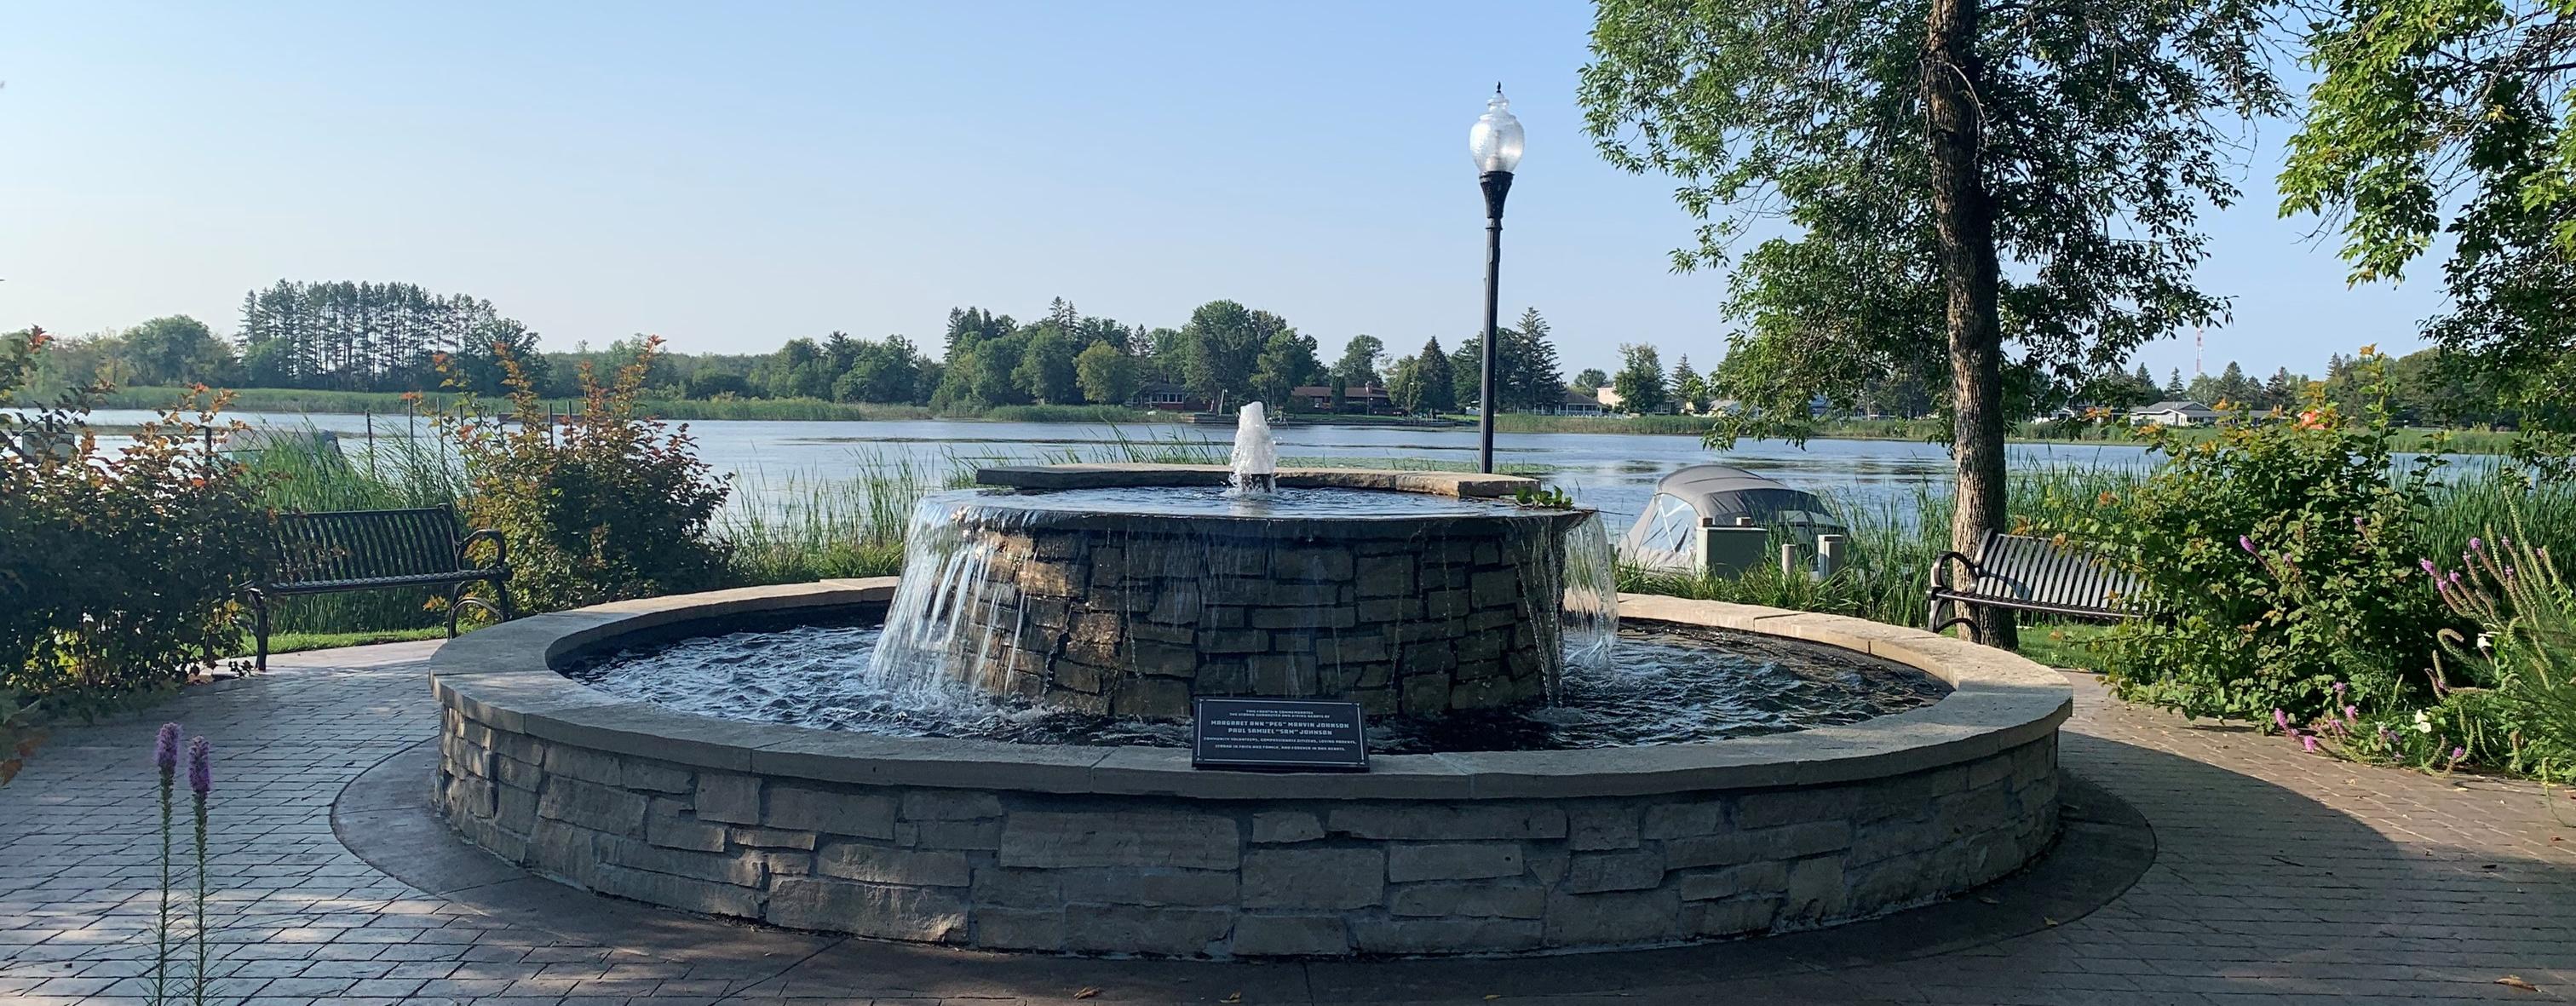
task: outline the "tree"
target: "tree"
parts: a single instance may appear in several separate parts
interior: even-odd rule
[[[1612,381],[1613,391],[1621,398],[1620,409],[1631,414],[1646,414],[1666,411],[1670,404],[1669,391],[1656,347],[1640,344],[1622,344],[1619,349],[1625,364]]]
[[[1316,357],[1316,342],[1289,329],[1283,329],[1269,336],[1257,359],[1256,367],[1250,378],[1248,391],[1252,398],[1264,402],[1272,408],[1283,411],[1290,405],[1291,393],[1294,387],[1323,379],[1325,370]]]
[[[2169,400],[2181,399],[2187,396],[2187,386],[2183,380],[2177,367],[2171,369],[2169,379],[2162,391],[2165,397]]]
[[[1438,415],[1456,411],[1459,406],[1452,370],[1452,360],[1443,350],[1435,336],[1428,339],[1424,347],[1415,358],[1419,384],[1418,402],[1407,409]]]
[[[1526,309],[1514,328],[1506,331],[1503,342],[1510,365],[1507,379],[1498,373],[1499,394],[1505,408],[1521,411],[1552,411],[1561,404],[1564,390],[1561,365],[1556,351],[1549,339],[1550,326],[1535,308]]]
[[[1141,362],[1137,359],[1120,352],[1107,341],[1092,343],[1077,356],[1075,363],[1078,384],[1088,401],[1103,404],[1117,404],[1127,402],[1142,386]]]
[[[2565,389],[2576,384],[2576,151],[2576,8],[2564,3],[2532,4],[2331,0],[2311,15],[2310,62],[2320,74],[2280,179],[2283,214],[2319,214],[2339,221],[2352,282],[2395,281],[2444,234],[2453,252],[2444,265],[2448,311],[2425,322],[2453,382],[2483,388],[2524,423],[2516,454],[2548,474],[2576,478],[2576,405]]]
[[[1585,368],[1570,383],[1571,387],[1581,392],[1590,393],[1610,384],[1610,377],[1600,368]]]
[[[2257,0],[2169,0],[2107,5],[2036,5],[1960,0],[1780,5],[1756,0],[1602,0],[1579,91],[1589,130],[1614,165],[1681,178],[1677,201],[1702,222],[1697,247],[1675,253],[1676,266],[1726,265],[1733,273],[1726,315],[1743,325],[1721,370],[1720,392],[1749,405],[1712,432],[1716,442],[1759,431],[1804,436],[1815,395],[1847,408],[1867,378],[1910,360],[1934,361],[1958,476],[1952,542],[1967,551],[1986,533],[2005,531],[2006,375],[2021,385],[2088,386],[2140,343],[2223,314],[2224,302],[2192,286],[2206,243],[2195,227],[2202,203],[2224,206],[2235,197],[2221,153],[2236,139],[2224,118],[2271,114],[2283,101],[2260,56],[2268,10]],[[1754,220],[1785,216],[1795,234],[1763,241],[1736,259],[1732,243]],[[1981,619],[1985,640],[2015,645],[2008,614]]]
[[[1051,321],[1029,330],[1013,376],[1014,381],[1029,397],[1042,404],[1073,404],[1081,400],[1075,364],[1076,352],[1071,343]]]
[[[1333,375],[1342,379],[1347,386],[1378,385],[1383,383],[1377,370],[1377,360],[1383,355],[1384,347],[1382,341],[1373,336],[1362,334],[1354,336],[1347,344],[1341,356],[1332,368]]]
[[[1686,354],[1678,359],[1671,372],[1667,386],[1678,410],[1694,413],[1706,411],[1709,397],[1704,379],[1690,365]]]
[[[1179,358],[1179,381],[1213,402],[1223,396],[1238,399],[1253,397],[1252,376],[1268,341],[1278,333],[1292,331],[1283,319],[1268,312],[1250,309],[1235,301],[1219,300],[1200,305],[1177,335],[1175,353]]]
[[[477,394],[495,396],[509,392],[508,372],[503,360],[515,361],[530,387],[541,387],[552,377],[550,361],[539,351],[537,334],[512,319],[494,319],[479,326],[469,334],[456,354],[450,380]],[[646,365],[649,369],[651,357],[645,356]]]
[[[123,332],[120,354],[128,364],[127,381],[142,385],[220,384],[227,381],[236,365],[231,347],[212,333],[204,323],[185,315],[173,315],[150,319]]]
[[[2280,367],[2264,384],[2261,404],[2267,408],[2287,408],[2297,403],[2305,381],[2293,377],[2286,367]]]

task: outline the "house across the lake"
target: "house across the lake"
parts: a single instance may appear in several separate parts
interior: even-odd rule
[[[2214,425],[2221,417],[2216,410],[2197,402],[2186,400],[2170,400],[2131,410],[2127,416],[2132,425],[2151,423],[2166,426],[2201,426]]]
[[[1184,385],[1162,382],[1148,382],[1128,402],[1134,408],[1181,412],[1203,412],[1209,409],[1209,401]]]
[[[1291,398],[1297,405],[1310,411],[1374,415],[1391,415],[1399,412],[1386,388],[1380,385],[1364,384],[1344,388],[1337,404],[1333,388],[1329,386],[1299,386],[1292,389]]]
[[[1563,393],[1561,405],[1553,412],[1560,415],[1585,416],[1598,416],[1604,414],[1602,402],[1595,394],[1572,388],[1566,388]]]

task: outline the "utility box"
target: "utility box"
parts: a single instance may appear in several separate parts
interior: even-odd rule
[[[1714,576],[1739,577],[1767,560],[1769,529],[1752,523],[1749,518],[1737,518],[1737,524],[1726,526],[1705,522],[1698,528],[1702,574]]]

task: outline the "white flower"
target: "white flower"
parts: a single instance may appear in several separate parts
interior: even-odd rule
[[[2414,727],[2418,733],[2430,734],[2433,730],[2432,719],[2427,711],[2419,710],[2414,715]]]

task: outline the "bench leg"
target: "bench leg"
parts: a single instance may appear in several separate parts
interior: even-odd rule
[[[503,622],[511,620],[515,617],[513,604],[505,579],[493,581],[496,591],[500,617]]]
[[[266,661],[269,651],[270,621],[268,606],[263,592],[256,590],[245,591],[246,599],[254,609],[255,669],[263,673],[266,669]]]
[[[458,636],[458,620],[462,610],[464,583],[451,585],[447,593],[449,602],[446,615],[446,633],[448,638],[453,639]]]

